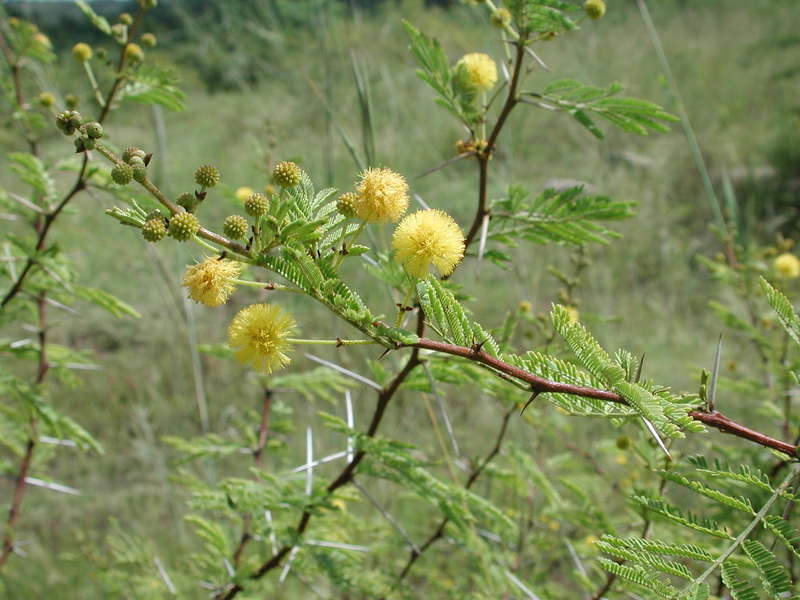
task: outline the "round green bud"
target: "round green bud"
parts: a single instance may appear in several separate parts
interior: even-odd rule
[[[111,26],[111,32],[114,38],[119,42],[124,44],[127,32],[127,28],[123,25],[118,23]]]
[[[131,181],[133,177],[133,168],[129,165],[125,163],[118,163],[113,168],[111,172],[112,180],[118,184],[125,185]]]
[[[90,141],[88,138],[76,137],[73,142],[77,153],[83,152],[88,149],[84,142]]]
[[[498,8],[491,13],[490,17],[490,21],[494,26],[502,28],[507,26],[510,24],[512,16],[509,10],[505,8]]]
[[[102,138],[104,134],[103,129],[101,124],[97,122],[91,122],[86,124],[86,134],[91,138],[97,139]]]
[[[132,16],[128,13],[123,13],[119,15],[119,22],[124,25],[128,26],[132,25],[133,21],[133,20]]]
[[[79,112],[73,110],[69,112],[69,122],[72,128],[75,129],[79,128],[83,124],[82,117]]]
[[[200,226],[198,219],[193,214],[186,212],[181,212],[172,216],[169,223],[169,235],[179,241],[186,241],[196,234]]]
[[[55,102],[55,98],[53,94],[49,92],[42,92],[38,97],[38,101],[41,106],[45,108],[53,106]]]
[[[629,437],[625,436],[621,436],[616,439],[615,444],[618,449],[622,450],[626,450],[630,447],[631,441]]]
[[[348,192],[339,196],[336,206],[338,211],[344,216],[348,218],[352,218],[356,216],[356,204],[358,196],[353,192]]]
[[[155,8],[157,5],[157,0],[139,0],[139,3],[142,8],[146,10],[149,9]]]
[[[603,17],[606,11],[606,5],[604,0],[587,0],[584,4],[584,10],[588,17],[592,19],[598,19]]]
[[[164,238],[167,233],[163,218],[160,214],[155,218],[148,218],[142,228],[142,234],[145,240],[149,242],[157,242]]]
[[[239,215],[231,215],[226,217],[223,224],[223,234],[232,239],[239,239],[243,238],[247,235],[249,228],[247,220],[243,217]]]
[[[288,188],[296,186],[301,181],[301,170],[295,163],[287,161],[280,161],[275,166],[272,173],[272,177],[274,182],[284,188]]]
[[[244,201],[244,209],[250,216],[259,217],[266,215],[269,209],[269,201],[263,194],[257,193],[253,193]]]
[[[133,167],[142,166],[146,166],[144,161],[139,155],[135,155],[127,162]]]
[[[64,98],[65,104],[69,109],[73,109],[77,107],[79,103],[78,97],[74,94],[66,94]]]
[[[141,44],[147,48],[154,48],[157,44],[157,39],[155,35],[149,32],[141,35],[140,40]]]
[[[180,195],[177,200],[177,204],[188,212],[193,212],[199,203],[199,202],[195,195],[187,192]]]
[[[207,164],[200,167],[195,171],[194,177],[197,184],[203,187],[208,188],[213,187],[219,183],[222,177],[216,167]]]
[[[83,42],[79,42],[73,46],[72,53],[75,59],[82,63],[89,61],[91,59],[93,52],[91,46]]]
[[[56,118],[56,124],[59,129],[66,135],[71,135],[75,130],[72,126],[69,111],[64,111],[59,113]]]
[[[147,178],[147,167],[143,164],[132,165],[133,173],[133,179],[139,183],[143,183]]]
[[[122,154],[122,160],[127,163],[131,162],[132,158],[137,157],[141,158],[143,160],[147,154],[145,152],[137,147],[126,147]]]
[[[141,62],[144,58],[144,52],[138,44],[133,43],[129,43],[125,48],[124,53],[126,59],[133,63]]]

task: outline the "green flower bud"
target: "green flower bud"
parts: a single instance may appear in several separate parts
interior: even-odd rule
[[[66,108],[73,109],[78,106],[79,101],[78,97],[74,94],[68,94],[64,97]]]
[[[145,33],[141,35],[140,41],[144,47],[149,48],[154,48],[157,44],[157,39],[155,35],[151,33]]]
[[[139,0],[139,3],[142,8],[146,10],[154,8],[157,6],[157,0]]]
[[[356,204],[358,197],[354,192],[348,192],[339,196],[337,200],[337,210],[344,216],[348,218],[352,218],[356,216]]]
[[[247,220],[243,217],[239,215],[231,215],[226,217],[223,224],[223,234],[234,240],[243,238],[247,235],[249,228]]]
[[[587,0],[584,4],[584,10],[588,16],[592,19],[598,19],[603,17],[606,11],[606,5],[604,0]]]
[[[259,217],[266,215],[269,209],[269,201],[265,196],[259,193],[252,193],[247,199],[244,204],[245,211],[252,216]]]
[[[53,94],[49,92],[42,92],[38,97],[38,101],[41,106],[45,108],[53,106],[55,102],[55,98]]]
[[[129,43],[125,48],[124,54],[126,59],[133,63],[141,62],[144,58],[144,52],[138,44],[133,43]]]
[[[103,129],[101,124],[97,122],[91,122],[86,124],[86,134],[91,138],[97,139],[102,138],[104,134]]]
[[[56,124],[59,129],[66,135],[70,135],[74,133],[74,129],[71,125],[70,115],[69,111],[65,111],[58,114],[56,118]]]
[[[200,226],[198,219],[193,214],[186,212],[181,212],[172,216],[169,225],[169,235],[179,241],[186,241],[192,238],[197,232]]]
[[[86,138],[80,137],[76,137],[73,142],[75,146],[77,153],[81,153],[88,149],[85,144],[85,141],[90,141]]]
[[[83,42],[79,42],[73,46],[72,53],[75,59],[82,63],[89,61],[91,59],[93,52],[91,46]]]
[[[139,183],[143,183],[147,178],[147,167],[143,164],[132,165],[133,173],[133,179]]]
[[[179,196],[177,200],[177,204],[183,208],[188,212],[193,212],[199,203],[199,201],[194,194],[190,193],[184,193]]]
[[[145,240],[149,242],[157,242],[164,238],[167,233],[163,218],[160,214],[155,218],[149,218],[144,224],[142,228],[142,234]]]
[[[133,168],[129,165],[125,163],[118,163],[113,168],[111,172],[112,180],[118,184],[125,185],[131,181],[133,177]]]
[[[295,186],[300,183],[301,177],[301,170],[295,163],[287,161],[281,161],[276,164],[272,173],[272,177],[274,182],[284,188],[290,188]]]
[[[509,10],[505,8],[498,8],[491,13],[490,18],[490,22],[495,26],[501,28],[508,26],[510,24],[512,16]]]
[[[143,160],[147,154],[144,151],[136,147],[127,147],[122,154],[122,160],[127,163],[130,163],[133,157],[138,157]]]
[[[127,28],[123,25],[118,23],[111,26],[111,32],[115,39],[121,43],[125,42],[127,35]]]
[[[128,13],[123,13],[119,15],[119,22],[124,25],[128,26],[132,25],[133,21],[133,20],[132,16]]]
[[[79,112],[73,110],[69,112],[70,118],[70,124],[73,129],[77,129],[83,124],[82,117]]]
[[[133,167],[142,166],[146,166],[144,161],[139,155],[135,155],[127,162]]]
[[[219,183],[222,177],[216,167],[207,164],[200,167],[195,172],[194,177],[197,184],[205,188],[209,188],[213,187]]]

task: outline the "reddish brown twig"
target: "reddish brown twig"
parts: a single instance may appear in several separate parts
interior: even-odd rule
[[[542,393],[560,393],[597,399],[627,405],[627,401],[617,393],[605,390],[551,381],[528,372],[487,354],[483,351],[428,339],[420,338],[418,342],[412,346],[441,352],[481,363],[499,372],[530,384],[532,390]],[[782,452],[794,457],[797,453],[797,446],[791,443],[782,441],[739,424],[721,413],[693,410],[688,413],[692,418],[718,430]]]

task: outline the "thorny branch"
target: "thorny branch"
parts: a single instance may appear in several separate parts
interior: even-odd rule
[[[376,407],[365,435],[374,438],[389,404],[402,384],[411,373],[421,362],[419,355],[419,348],[414,348],[404,366],[391,381],[378,394],[378,399]],[[366,454],[363,450],[359,450],[341,472],[326,488],[328,494],[332,494],[339,488],[351,482],[356,468],[364,458]],[[291,544],[286,544],[247,578],[254,580],[259,579],[280,565],[284,559],[295,546]],[[242,584],[236,582],[230,588],[219,593],[214,599],[218,600],[230,600],[238,595],[244,588]],[[296,537],[300,537],[306,531],[311,519],[310,509],[305,509],[294,531]],[[419,308],[417,319],[417,334],[421,336],[424,332],[424,312]]]
[[[0,570],[4,566],[14,551],[15,531],[27,487],[27,480],[38,441],[37,419],[33,416],[30,421],[30,430],[16,479],[14,491],[4,529],[0,559]],[[78,193],[86,188],[85,176],[88,163],[88,155],[84,154],[80,170],[72,187],[57,205],[45,215],[43,220],[37,217],[33,225],[37,235],[35,250],[37,254],[44,250],[51,227],[67,205]],[[36,385],[41,385],[45,380],[49,367],[47,356],[47,291],[41,291],[37,296],[39,354],[36,381]],[[5,38],[0,31],[0,47],[5,57],[11,72],[16,101],[20,110],[25,110],[24,98],[20,76],[20,66]],[[0,303],[0,311],[22,290],[24,282],[37,262],[36,255],[29,257],[17,278]],[[109,92],[97,122],[102,123],[106,117],[121,82],[121,72],[124,67],[126,43],[121,49],[115,82]],[[143,13],[141,5],[136,14],[136,19],[129,33],[129,39],[132,37]],[[38,149],[35,139],[29,136],[28,141],[31,153],[38,156]]]

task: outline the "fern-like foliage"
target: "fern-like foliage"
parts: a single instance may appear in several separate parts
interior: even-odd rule
[[[798,591],[775,547],[775,541],[781,541],[795,554],[798,540],[797,532],[780,511],[773,509],[779,501],[794,502],[794,497],[789,488],[797,474],[796,466],[778,487],[774,487],[758,470],[738,469],[722,466],[718,469],[711,467],[703,457],[693,457],[690,462],[698,468],[692,472],[708,481],[701,481],[676,470],[662,471],[662,478],[706,499],[709,506],[697,507],[706,515],[713,509],[725,518],[725,528],[709,518],[701,518],[672,506],[664,498],[638,493],[631,499],[650,514],[683,530],[677,536],[682,542],[639,538],[621,538],[614,535],[604,535],[597,545],[601,552],[615,560],[602,559],[601,564],[605,569],[632,584],[632,588],[643,588],[649,591],[652,597],[666,600],[709,597],[707,579],[718,571],[732,599],[759,600],[765,597],[775,600],[792,597]],[[708,482],[728,483],[744,489],[746,495],[736,496],[728,490],[717,489]],[[696,542],[686,543],[687,530],[702,535]],[[759,531],[766,531],[769,536],[759,539]],[[650,573],[647,581],[640,578],[641,573]],[[683,587],[679,589],[673,586],[682,579]],[[735,526],[740,527],[741,533],[734,535]]]
[[[785,295],[770,284],[763,276],[760,280],[760,285],[766,296],[769,303],[778,316],[783,327],[796,343],[800,344],[800,317],[794,309],[791,303]]]
[[[562,79],[553,82],[546,86],[541,93],[532,93],[528,95],[548,107],[558,109],[566,112],[598,138],[604,138],[603,133],[595,124],[589,115],[593,114],[601,117],[626,132],[642,135],[646,135],[650,132],[665,132],[669,130],[665,123],[678,121],[677,117],[665,111],[658,104],[640,99],[616,97],[622,89],[619,84],[614,83],[604,88],[584,84],[572,79]]]
[[[633,215],[632,203],[615,201],[605,196],[584,196],[582,185],[563,190],[549,189],[529,200],[529,192],[520,186],[514,185],[509,187],[506,197],[495,201],[491,208],[493,217],[490,223],[488,239],[514,247],[519,239],[541,244],[552,242],[575,244],[596,243],[607,244],[610,238],[619,237],[616,233],[606,228],[604,222],[624,219]]]
[[[429,276],[429,279],[421,280],[417,285],[417,292],[420,304],[425,313],[427,322],[447,341],[457,345],[469,347],[478,346],[485,352],[493,356],[500,356],[500,347],[491,334],[479,324],[468,317],[466,311],[456,299],[453,293],[444,287],[441,282]]]
[[[630,355],[626,353],[618,353],[613,359],[600,345],[587,329],[573,320],[568,312],[562,306],[555,306],[551,315],[555,329],[562,337],[581,365],[608,389],[612,389],[626,400],[628,405],[649,422],[662,434],[670,438],[684,437],[682,429],[698,430],[698,424],[688,416],[685,405],[663,388],[657,388],[653,385],[631,381]]]

